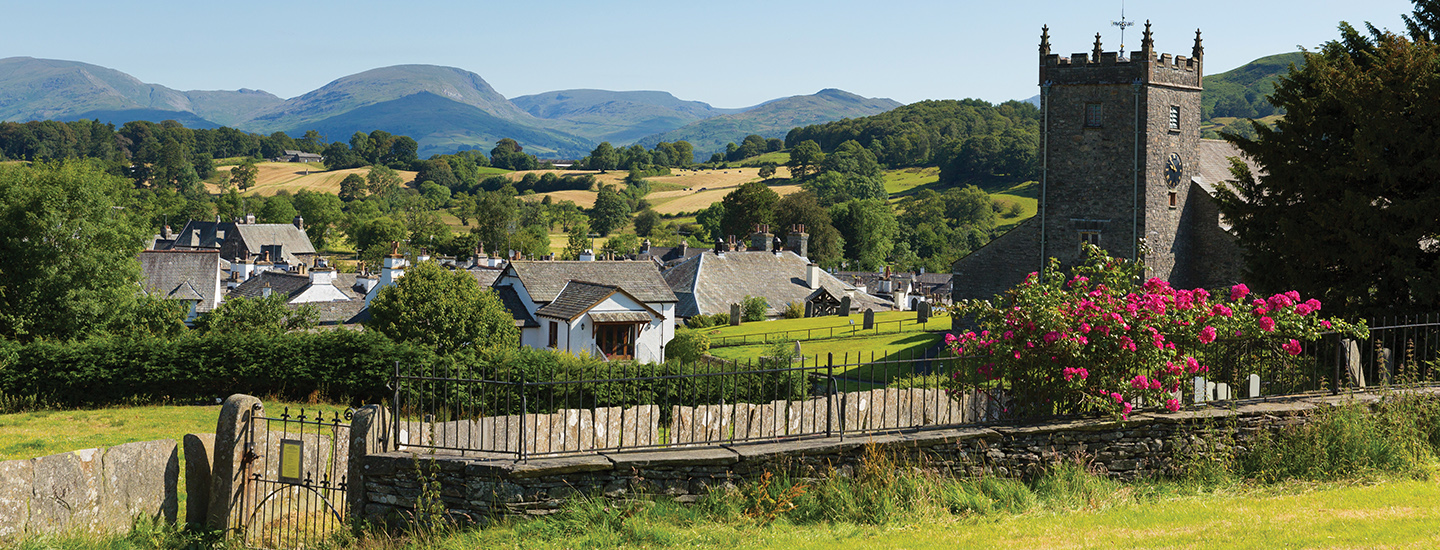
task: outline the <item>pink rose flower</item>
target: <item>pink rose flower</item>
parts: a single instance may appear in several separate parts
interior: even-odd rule
[[[1233,286],[1231,290],[1231,301],[1238,301],[1244,298],[1250,292],[1247,286],[1242,283]]]
[[[1290,339],[1288,343],[1282,345],[1282,347],[1289,355],[1299,355],[1302,351],[1302,346],[1296,339]]]
[[[1170,412],[1177,412],[1180,408],[1180,404],[1179,400],[1173,398],[1166,400],[1165,405],[1166,409]]]
[[[1214,342],[1217,336],[1215,327],[1210,326],[1205,326],[1199,333],[1198,338],[1201,343],[1208,344]]]
[[[1264,332],[1270,332],[1274,331],[1275,327],[1275,321],[1269,317],[1262,316],[1257,322],[1260,329]]]

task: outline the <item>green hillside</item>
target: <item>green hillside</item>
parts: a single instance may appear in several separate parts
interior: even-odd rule
[[[724,152],[727,142],[741,143],[747,135],[756,134],[768,138],[784,138],[792,128],[850,118],[869,116],[888,111],[902,105],[894,100],[879,98],[866,98],[840,90],[826,89],[812,95],[797,96],[771,101],[739,113],[723,115],[695,122],[672,131],[646,137],[637,142],[649,149],[659,142],[688,141],[694,146],[696,160],[705,160],[714,152]]]
[[[162,111],[189,111],[190,103],[183,93],[158,85],[146,84],[123,72],[81,62],[20,57],[0,58],[0,120],[18,121],[59,119],[93,111],[119,111],[133,109],[150,109]]]
[[[1304,65],[1304,56],[1300,51],[1259,58],[1238,68],[1217,74],[1204,77],[1202,100],[1202,120],[1208,123],[1213,119],[1222,117],[1245,118],[1260,118],[1283,113],[1270,104],[1266,98],[1273,90],[1274,83],[1280,75],[1287,73],[1291,64]]]

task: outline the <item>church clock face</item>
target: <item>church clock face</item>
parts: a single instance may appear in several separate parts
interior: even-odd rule
[[[1166,163],[1164,175],[1166,182],[1171,188],[1175,188],[1180,182],[1183,170],[1183,163],[1178,153],[1171,153]]]

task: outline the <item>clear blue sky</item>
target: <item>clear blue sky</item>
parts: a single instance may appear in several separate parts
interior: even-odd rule
[[[1049,24],[1055,53],[1089,52],[1096,31],[1102,33],[1106,51],[1118,48],[1120,2],[885,0],[666,2],[631,0],[589,1],[289,1],[212,2],[191,0],[138,2],[57,0],[10,3],[0,41],[0,57],[23,56],[81,61],[124,71],[144,81],[182,90],[257,88],[289,99],[344,76],[382,66],[411,63],[453,66],[476,72],[507,98],[559,89],[662,90],[719,107],[743,107],[771,99],[832,88],[905,102],[976,97],[990,101],[1027,98],[1037,93],[1037,48],[1041,25]],[[1407,0],[1238,1],[1163,2],[1156,0],[1128,0],[1125,15],[1139,24],[1125,33],[1127,49],[1136,49],[1144,20],[1153,21],[1157,51],[1189,55],[1195,28],[1203,30],[1206,73],[1220,73],[1262,56],[1315,47],[1336,37],[1340,20],[1403,31],[1400,15],[1413,9]]]

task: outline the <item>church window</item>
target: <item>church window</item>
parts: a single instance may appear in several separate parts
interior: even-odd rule
[[[1098,128],[1102,126],[1103,119],[1102,116],[1102,104],[1098,103],[1087,103],[1085,106],[1085,127],[1090,128]]]
[[[1173,105],[1169,107],[1169,129],[1174,130],[1180,129],[1180,111],[1178,106]]]
[[[1100,231],[1096,230],[1080,230],[1079,235],[1080,253],[1084,254],[1084,244],[1090,244],[1099,247],[1100,245]]]

